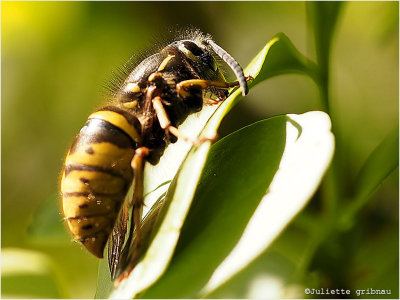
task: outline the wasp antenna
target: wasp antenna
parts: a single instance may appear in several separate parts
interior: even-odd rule
[[[246,79],[244,75],[242,67],[239,64],[230,54],[212,40],[210,39],[206,39],[203,43],[210,46],[214,51],[232,70],[236,76],[242,89],[242,94],[243,96],[247,95],[248,91],[248,88]]]

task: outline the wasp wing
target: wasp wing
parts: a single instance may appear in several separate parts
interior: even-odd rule
[[[108,261],[111,278],[115,279],[117,269],[120,264],[121,256],[127,230],[128,223],[129,217],[129,202],[125,200],[125,202],[118,217],[112,232],[109,239],[108,248]]]
[[[139,224],[134,224],[134,220],[130,214],[132,207],[131,201],[125,201],[111,235],[110,236],[108,246],[108,260],[111,279],[114,280],[120,276],[129,264],[132,256],[133,247],[136,237],[134,229]],[[145,245],[149,239],[156,220],[163,202],[165,198],[166,192],[163,192],[154,202],[150,209],[146,214],[140,226],[142,229]],[[147,196],[171,181],[168,181],[161,184],[147,194],[145,195]],[[140,213],[142,213],[142,208],[140,208]]]

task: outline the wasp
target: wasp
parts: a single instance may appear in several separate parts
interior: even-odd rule
[[[86,249],[98,258],[103,258],[103,253],[108,241],[108,251],[109,265],[112,279],[127,276],[138,262],[141,244],[140,224],[143,205],[143,175],[145,162],[156,165],[168,144],[180,138],[193,143],[200,143],[204,140],[192,139],[184,135],[178,130],[178,126],[191,114],[200,111],[204,104],[215,104],[226,99],[229,94],[228,89],[239,85],[244,96],[248,93],[247,81],[251,77],[245,77],[242,68],[232,56],[214,42],[211,37],[196,30],[185,36],[175,40],[126,71],[123,79],[112,94],[108,105],[92,113],[72,144],[66,157],[61,182],[62,207],[67,225],[74,238],[83,244]],[[230,67],[238,79],[234,82],[227,82],[223,74],[223,63]],[[129,219],[131,219],[128,238],[123,247]],[[129,200],[126,196],[133,183],[133,197]],[[131,241],[135,230],[135,243]],[[127,254],[132,246],[131,256]]]

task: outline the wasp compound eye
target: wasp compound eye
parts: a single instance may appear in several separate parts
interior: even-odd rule
[[[194,42],[190,41],[180,41],[178,47],[181,52],[187,57],[194,61],[200,61],[200,58],[203,54],[204,56],[204,51],[195,44]]]
[[[214,42],[213,40],[209,39],[208,39],[203,42],[203,44],[208,45],[212,48],[215,53],[231,68],[238,80],[241,88],[242,88],[242,95],[244,96],[248,94],[248,89],[247,82],[242,69],[238,62],[227,52],[221,47]]]
[[[214,71],[217,71],[217,65],[213,58],[207,49],[203,49],[200,47],[195,43],[191,41],[186,40],[184,41],[180,41],[178,47],[181,52],[187,57],[193,61],[202,64],[207,67]]]
[[[196,56],[200,56],[204,54],[204,51],[200,48],[194,43],[190,41],[184,41],[182,43],[187,50],[188,50]]]

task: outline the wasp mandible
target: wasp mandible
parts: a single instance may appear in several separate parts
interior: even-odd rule
[[[156,166],[168,144],[180,138],[193,143],[200,143],[204,141],[189,138],[179,131],[178,127],[190,114],[200,111],[204,104],[213,104],[227,99],[229,88],[240,86],[243,96],[248,93],[247,80],[240,65],[223,49],[214,42],[211,37],[196,30],[172,42],[127,71],[123,80],[117,87],[111,98],[110,104],[92,113],[72,144],[66,157],[61,182],[61,192],[63,211],[67,225],[75,239],[81,242],[85,248],[97,257],[102,259],[105,246],[109,241],[109,265],[112,278],[128,275],[138,262],[141,244],[140,224],[143,205],[143,176],[145,161]],[[232,70],[239,81],[227,82],[221,70],[221,58]],[[130,246],[134,228],[136,235],[131,257],[127,255]],[[134,191],[132,199],[124,200],[133,181]],[[129,217],[132,220],[127,241],[123,247]],[[130,217],[127,210],[132,207]]]

